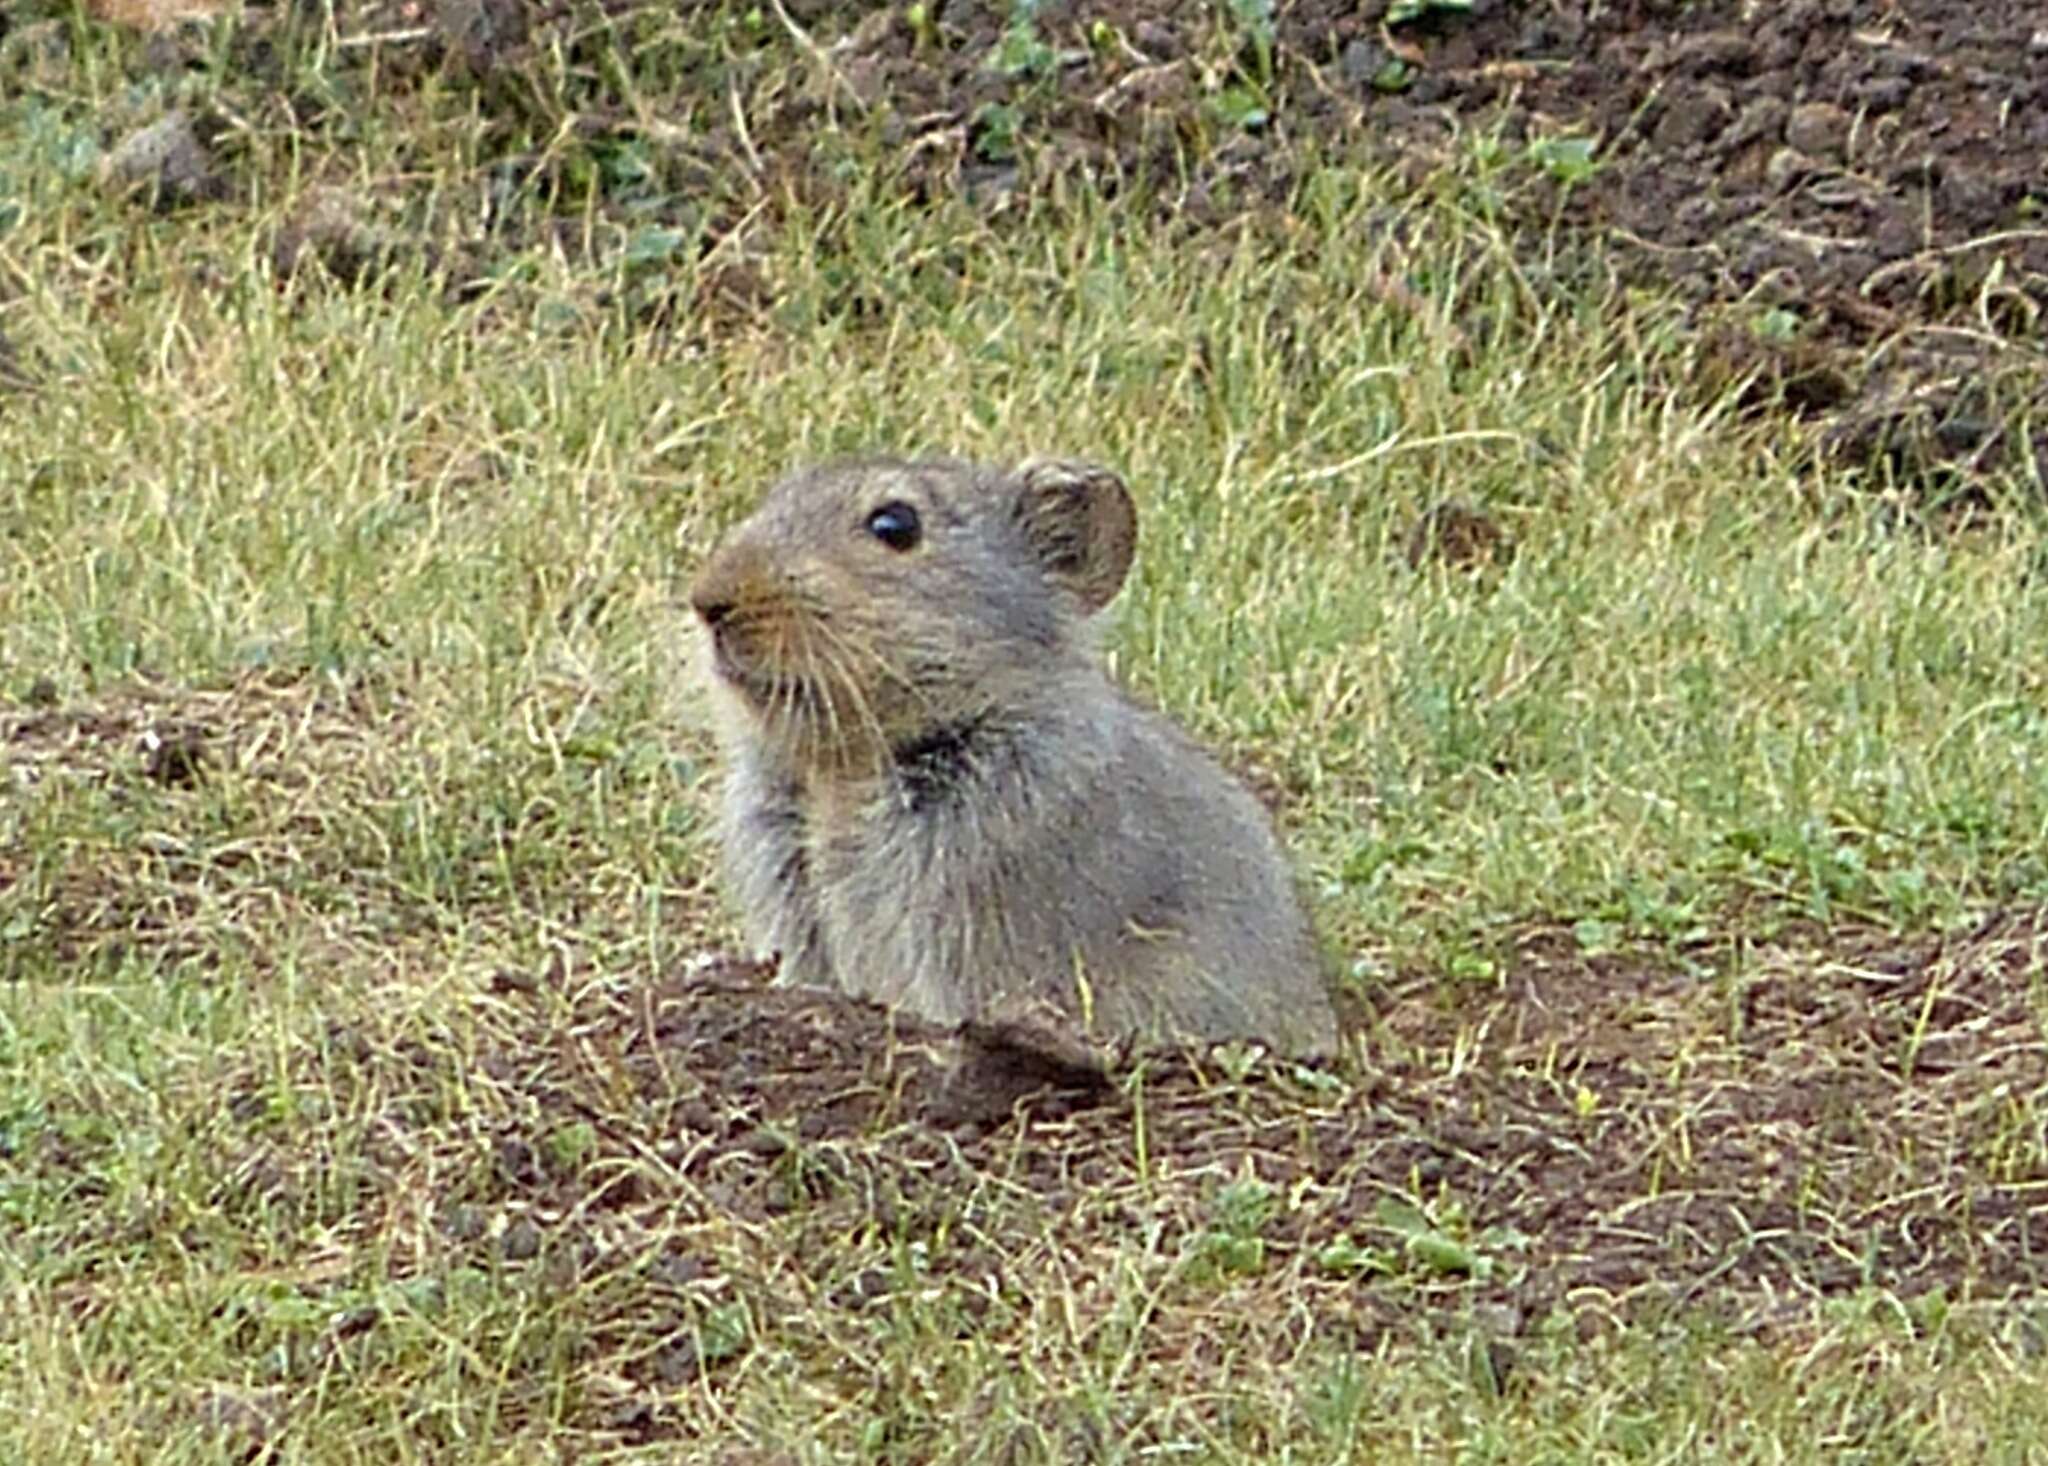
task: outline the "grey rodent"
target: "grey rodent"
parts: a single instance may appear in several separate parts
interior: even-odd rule
[[[726,880],[756,946],[782,954],[784,980],[833,986],[945,1024],[984,1019],[1012,1004],[1050,1003],[1100,1037],[1258,1038],[1292,1054],[1329,1052],[1337,1027],[1308,924],[1270,825],[1258,803],[1164,716],[1134,704],[1108,678],[1093,650],[1090,620],[1121,588],[1136,548],[1136,511],[1123,481],[1102,467],[1052,461],[1001,470],[957,461],[876,459],[829,464],[786,477],[724,542],[693,584],[690,601],[706,630],[725,771],[721,837]]]

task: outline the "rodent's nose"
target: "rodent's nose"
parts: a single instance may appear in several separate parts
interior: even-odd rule
[[[744,544],[726,546],[701,569],[691,585],[689,597],[693,610],[708,630],[717,632],[764,609],[763,600],[772,583],[768,574],[770,568],[753,547]]]
[[[735,613],[739,601],[738,584],[723,559],[718,559],[704,569],[696,578],[690,589],[690,602],[696,614],[708,629],[715,631]]]
[[[700,587],[692,592],[691,603],[694,611],[707,628],[715,631],[730,617],[736,605],[731,596],[715,588]]]

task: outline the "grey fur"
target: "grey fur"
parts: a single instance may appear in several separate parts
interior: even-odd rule
[[[756,946],[782,954],[786,980],[833,985],[944,1023],[986,1017],[1015,1001],[1049,1001],[1103,1036],[1260,1038],[1293,1053],[1332,1048],[1336,1027],[1308,926],[1269,823],[1256,801],[1165,717],[1131,703],[1106,677],[1094,653],[1088,620],[1120,587],[1134,550],[1135,518],[1122,481],[1094,466],[1040,463],[1006,471],[953,462],[880,460],[829,465],[784,479],[705,567],[691,596],[708,629],[727,770],[721,830],[726,879]],[[890,548],[867,529],[881,505],[911,505],[924,531],[912,550]]]

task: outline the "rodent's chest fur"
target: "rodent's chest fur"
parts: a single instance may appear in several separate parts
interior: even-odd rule
[[[747,845],[731,835],[745,829],[782,847],[774,857],[757,861],[747,906],[774,919],[757,925],[756,939],[783,952],[792,979],[836,985],[946,1021],[963,1020],[1023,984],[1025,972],[1055,977],[1071,973],[1081,928],[1070,918],[1104,902],[1089,899],[1102,821],[1122,822],[1105,793],[1123,723],[1140,715],[1104,682],[1084,698],[1067,688],[1064,707],[1043,716],[993,711],[930,729],[898,744],[887,768],[864,774],[784,767],[779,778],[736,771],[729,790],[727,851]]]
[[[782,953],[787,979],[837,987],[947,1023],[984,1015],[1010,999],[1044,1000],[1087,1013],[1106,1030],[1255,1035],[1305,1050],[1326,1042],[1331,1023],[1308,935],[1271,834],[1257,805],[1163,718],[1128,702],[1098,675],[1034,709],[928,730],[886,770],[859,778],[741,764],[728,786],[726,851],[756,945]]]
[[[817,771],[793,781],[799,835],[822,887],[859,883],[869,873],[883,870],[891,881],[942,887],[973,867],[1003,867],[1003,844],[1022,838],[1080,794],[1100,759],[1089,757],[1073,727],[1098,720],[988,712],[936,727],[897,744],[885,769],[857,776]]]

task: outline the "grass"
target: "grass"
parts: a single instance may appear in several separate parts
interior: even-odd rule
[[[1698,977],[1703,1007],[1721,1003],[1749,944],[1931,942],[2048,888],[2037,522],[2017,507],[1930,529],[1817,457],[1789,424],[1701,386],[1695,322],[1567,244],[1511,234],[1499,197],[1536,182],[1480,147],[1416,192],[1338,165],[1313,173],[1289,205],[1206,235],[1085,194],[996,225],[963,204],[912,210],[857,173],[829,200],[762,192],[775,227],[736,235],[762,304],[732,320],[700,308],[729,259],[670,250],[616,198],[574,199],[575,163],[630,191],[624,162],[548,155],[474,290],[451,292],[417,247],[364,287],[269,273],[270,238],[344,160],[424,236],[503,141],[461,92],[424,87],[389,106],[309,35],[282,62],[296,79],[358,92],[348,143],[262,115],[234,140],[246,198],[159,214],[105,191],[89,169],[95,110],[127,103],[128,42],[60,16],[6,63],[42,89],[0,110],[10,221],[0,236],[0,327],[41,381],[0,401],[0,727],[0,1458],[30,1461],[674,1459],[677,1435],[733,1459],[1886,1460],[2032,1460],[2043,1422],[2037,1317],[1880,1278],[1743,1331],[1706,1307],[1648,1320],[1575,1298],[1505,1324],[1465,1277],[1315,1278],[1311,1236],[1213,1212],[1228,1158],[1120,1134],[1140,1189],[1038,1188],[907,1126],[792,1142],[703,1178],[661,1147],[687,1130],[599,1061],[570,1105],[561,1076],[593,1022],[733,931],[708,885],[707,750],[683,676],[679,590],[720,529],[783,467],[859,448],[1094,455],[1126,471],[1144,506],[1140,564],[1106,639],[1122,676],[1288,794],[1284,823],[1359,991],[1456,1011],[1459,1043],[1368,1033],[1350,1071],[1456,1075],[1494,1041],[1463,1007],[1522,979],[1531,929],[1567,933],[1567,958]],[[1476,500],[1514,536],[1513,561],[1487,576],[1405,560],[1416,517],[1449,496]],[[2019,1188],[2048,1165],[2038,1081],[2021,1074],[1960,1119]],[[143,739],[188,730],[204,752],[197,779],[149,777]],[[176,85],[228,95],[226,63]],[[777,1205],[727,1205],[768,1176]]]

